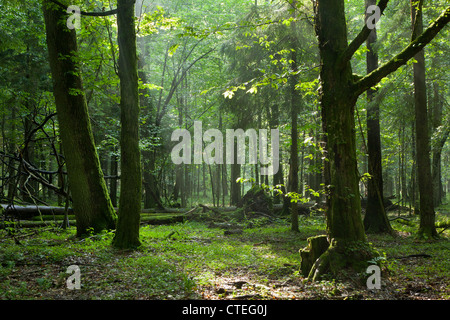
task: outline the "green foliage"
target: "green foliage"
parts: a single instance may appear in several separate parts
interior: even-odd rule
[[[139,23],[137,27],[139,36],[144,36],[151,35],[156,33],[160,30],[173,30],[180,26],[181,22],[179,18],[175,17],[168,17],[165,14],[164,8],[160,6],[157,6],[155,11],[151,13],[145,13],[141,15]],[[176,51],[177,45],[175,45],[170,48],[171,56]]]

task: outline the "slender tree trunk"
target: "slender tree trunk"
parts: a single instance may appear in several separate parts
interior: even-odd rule
[[[282,185],[280,189],[283,193],[283,195],[286,191],[286,188],[284,184],[283,170],[282,163],[282,153],[280,153],[279,156],[279,170],[274,174],[273,178],[273,182],[274,186],[278,185]],[[271,128],[276,129],[279,127],[279,107],[277,103],[273,103],[271,107],[271,113],[270,124]],[[280,203],[281,197],[282,196],[277,193],[276,192],[275,195],[274,203]],[[256,176],[259,177],[259,170],[256,171]]]
[[[173,197],[174,201],[178,201],[178,199],[181,193],[181,207],[185,207],[185,196],[184,198],[185,191],[183,186],[184,184],[184,166],[185,165],[181,164],[175,166],[176,178],[173,193]],[[179,96],[177,91],[178,114],[178,124],[179,128],[182,128],[183,122],[183,113],[182,100]]]
[[[426,86],[425,75],[426,72],[424,50],[420,50],[415,56],[416,63],[413,64],[414,76],[414,86],[416,141],[417,153],[418,183],[420,198],[420,224],[418,233],[419,237],[429,238],[437,236],[435,225],[435,215],[433,201],[433,191],[431,171],[429,133]],[[413,40],[422,34],[423,30],[422,23],[422,7],[423,1],[416,2],[411,0],[411,10],[413,30]]]
[[[9,178],[7,188],[7,196],[9,203],[13,203],[16,192],[16,185],[14,177],[16,175],[14,161],[11,157],[8,162],[8,170],[7,168]],[[16,151],[16,108],[12,105],[11,112],[11,118],[10,125],[11,125],[8,138],[9,142],[8,143],[8,150],[9,154],[14,154]],[[4,139],[7,137],[5,135]]]
[[[231,187],[231,205],[235,205],[240,201],[241,197],[240,189],[240,185],[236,180],[240,177],[241,165],[237,163],[237,147],[235,143],[234,145],[235,155],[235,159],[233,164],[231,164],[231,178],[230,176],[231,182],[230,181]]]
[[[441,160],[442,156],[442,149],[448,137],[450,128],[447,127],[447,129],[434,145],[432,149],[432,172],[434,199],[434,205],[439,206],[442,202],[444,196],[442,180]],[[439,91],[439,85],[437,82],[433,84],[433,92],[434,90],[433,99],[433,112],[432,117],[433,129],[434,133],[438,127],[442,124],[442,113],[443,103],[440,96]]]
[[[205,197],[207,196],[206,189],[206,165],[204,161],[202,161],[202,183],[203,197]]]
[[[409,198],[406,181],[406,173],[407,165],[406,152],[407,146],[405,136],[405,126],[406,125],[402,124],[402,145],[400,151],[401,149],[401,169],[402,167],[401,173],[402,171],[401,178],[402,199],[402,206],[404,206],[406,202]]]
[[[222,200],[224,207],[225,205],[225,197],[228,196],[228,191],[227,174],[227,168],[226,164],[222,164],[222,190],[223,188],[222,194],[223,198]]]
[[[67,168],[68,176],[73,202],[73,207],[76,215],[77,235],[83,235],[91,228],[96,232],[106,229],[115,229],[116,216],[108,192],[101,168],[92,133],[79,67],[76,62],[77,43],[75,31],[67,29],[66,24],[67,16],[65,12],[46,1],[43,6],[46,30],[49,58],[52,75],[55,99],[61,136]]]
[[[110,182],[110,195],[111,201],[114,207],[117,207],[117,185],[118,177],[117,179],[118,173],[118,159],[117,155],[113,153],[110,157],[110,175],[112,176]]]
[[[298,122],[299,96],[295,89],[295,85],[297,84],[297,77],[292,75],[291,78],[291,86],[290,91],[291,97],[290,105],[291,111],[291,140],[292,140],[290,152],[290,161],[289,182],[289,186],[288,191],[298,193],[299,189],[298,173],[299,167],[298,144]],[[298,232],[298,206],[297,202],[290,202],[291,212],[291,231]],[[293,71],[295,72],[297,68],[297,63],[296,52],[292,50],[291,60],[293,61],[292,64]]]
[[[155,175],[156,151],[154,146],[142,149],[143,188],[144,196],[144,208],[155,208],[153,207],[163,208],[157,181]],[[154,119],[156,111],[150,96],[150,90],[144,88],[139,90],[139,102],[142,111],[142,115],[145,119],[147,124],[154,123]],[[138,57],[138,76],[142,83],[147,83],[147,76],[145,71],[146,61],[145,57],[148,55],[148,50],[145,44],[146,38],[141,36],[137,44],[141,53]],[[143,139],[146,138],[152,140],[155,133],[150,130],[151,126],[146,125],[141,127],[140,134]]]
[[[182,164],[182,171],[184,175],[184,181],[182,186],[181,199],[181,207],[186,208],[187,208],[188,204],[190,187],[189,189],[189,170],[187,165],[186,164]]]
[[[119,9],[117,14],[118,32],[119,56],[119,63],[121,122],[121,133],[120,137],[121,153],[121,183],[119,203],[119,213],[116,234],[112,244],[118,248],[132,248],[140,246],[139,234],[141,207],[142,181],[141,168],[141,155],[139,145],[139,103],[138,84],[137,61],[134,4],[135,0],[118,0],[117,5]]]
[[[364,218],[364,225],[366,232],[375,233],[388,232],[392,232],[392,229],[387,218],[383,202],[383,181],[382,177],[381,150],[379,104],[373,101],[377,90],[369,89],[367,93],[368,104],[367,109],[367,130],[368,164],[368,172],[371,176],[367,184],[367,203],[366,212]],[[378,68],[378,55],[374,49],[377,39],[377,33],[374,27],[366,41],[368,51],[366,56],[367,66],[367,74]],[[366,0],[366,8],[371,5],[376,5],[376,0]]]
[[[412,160],[411,175],[411,183],[410,181],[411,187],[411,193],[410,191],[411,197],[411,202],[415,212],[418,213],[418,208],[419,210],[418,204],[417,171],[417,167],[416,146],[415,123],[415,121],[412,121],[411,128],[412,135],[411,144],[411,156]]]
[[[35,149],[34,134],[31,134],[35,128],[35,124],[33,122],[32,111],[30,110],[30,106],[29,99],[26,100],[25,106],[29,113],[25,116],[24,123],[24,137],[25,145],[21,152],[23,159],[29,163],[35,165]],[[20,179],[20,188],[22,196],[22,200],[26,202],[32,203],[34,202],[33,197],[37,196],[36,192],[38,188],[37,183],[31,179],[27,179],[27,175],[23,175]]]

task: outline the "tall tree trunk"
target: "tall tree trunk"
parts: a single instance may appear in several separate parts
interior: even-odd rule
[[[367,131],[368,165],[368,172],[371,176],[367,184],[367,201],[366,212],[364,218],[364,225],[366,232],[375,233],[392,232],[392,229],[387,218],[383,202],[383,184],[382,173],[380,127],[379,108],[379,104],[373,101],[376,91],[371,88],[367,92],[367,98],[368,102],[367,111]],[[378,55],[375,51],[374,46],[377,40],[377,34],[376,29],[374,27],[366,41],[368,51],[366,56],[367,66],[367,74],[378,68]],[[376,0],[366,0],[366,7],[376,4]]]
[[[223,188],[222,193],[223,198],[222,200],[224,207],[225,205],[225,197],[228,196],[228,191],[227,174],[227,166],[226,164],[222,164],[222,190]]]
[[[184,164],[182,164],[182,171],[184,176],[184,180],[182,185],[181,200],[181,207],[186,208],[187,208],[188,204],[189,194],[190,189],[189,188],[189,176],[188,165]]]
[[[411,185],[411,190],[410,192],[411,196],[411,200],[410,200],[414,209],[417,214],[418,212],[419,206],[418,206],[417,173],[417,167],[416,146],[415,121],[415,119],[411,124],[412,139],[411,140],[411,155],[412,161],[410,185]]]
[[[435,225],[435,215],[433,201],[433,191],[431,171],[430,154],[429,128],[428,123],[427,98],[425,74],[426,72],[424,50],[420,50],[414,57],[417,62],[413,64],[414,78],[415,123],[416,136],[418,179],[418,183],[420,199],[420,224],[418,233],[419,237],[429,238],[437,236]],[[422,15],[422,7],[423,1],[418,2],[411,0],[411,11],[413,30],[412,40],[413,40],[422,34],[423,30]]]
[[[442,180],[441,160],[442,154],[442,149],[449,135],[450,127],[447,127],[443,134],[434,145],[432,149],[432,172],[434,199],[434,205],[439,206],[442,202],[444,196]],[[433,133],[442,123],[442,113],[443,103],[440,96],[439,91],[439,85],[436,81],[433,85],[433,115],[432,113]]]
[[[328,188],[328,207],[327,218],[329,238],[359,241],[366,241],[361,215],[361,207],[359,193],[357,168],[354,111],[357,98],[350,89],[349,85],[352,81],[352,70],[349,62],[339,70],[338,63],[339,56],[347,46],[347,32],[345,20],[344,1],[333,1],[327,0],[318,2],[317,12],[320,23],[317,28],[319,40],[322,66],[320,75],[322,88],[321,93],[322,119],[323,129],[326,134],[326,142],[327,160],[325,164],[325,183]]]
[[[354,252],[346,250],[349,246],[358,243],[361,249],[361,244],[367,244],[361,213],[361,205],[359,191],[359,177],[357,171],[355,124],[354,112],[357,97],[350,86],[353,80],[351,64],[349,60],[342,66],[339,60],[347,47],[347,32],[345,14],[344,1],[326,0],[318,0],[315,8],[316,20],[316,33],[318,37],[321,63],[320,79],[321,83],[320,98],[322,117],[322,123],[326,146],[326,160],[324,164],[324,176],[327,200],[327,236],[330,246],[317,260],[310,269],[308,278],[314,280],[320,279],[323,273],[329,272],[335,275],[343,268],[350,264],[355,268],[354,261],[368,259],[371,255],[361,255],[358,259],[345,253]]]
[[[290,103],[291,115],[291,137],[290,160],[289,181],[288,192],[292,192],[299,193],[299,183],[298,179],[299,167],[298,144],[298,123],[299,95],[295,88],[297,81],[297,76],[291,75],[290,93],[291,97]],[[298,206],[297,202],[290,202],[291,214],[291,231],[298,232]],[[297,63],[296,52],[292,51],[291,59],[293,72],[295,72],[297,68]]]
[[[106,229],[114,229],[116,220],[115,212],[111,202],[101,168],[92,133],[79,67],[76,62],[77,44],[75,31],[67,29],[66,24],[67,16],[65,12],[48,1],[43,4],[49,59],[52,74],[54,94],[61,136],[73,202],[73,208],[76,215],[77,235],[83,235],[91,228],[96,232]]]
[[[206,165],[204,161],[202,161],[202,189],[203,193],[202,196],[205,197],[207,196],[206,189]]]
[[[111,201],[114,207],[118,206],[117,205],[117,196],[118,166],[118,157],[114,152],[110,157],[110,173],[111,177],[110,182],[110,195]]]
[[[16,107],[12,105],[11,110],[11,119],[10,123],[11,127],[9,129],[9,134],[7,138],[5,135],[3,139],[8,139],[8,150],[9,154],[14,154],[16,151],[16,136],[17,132],[16,127]],[[7,188],[7,198],[9,203],[13,203],[14,199],[16,195],[16,190],[17,186],[13,177],[16,175],[14,161],[11,157],[8,162],[7,168],[9,178]]]
[[[296,92],[295,86],[296,86],[298,79],[295,73],[298,67],[297,62],[297,54],[296,50],[298,46],[296,35],[296,24],[292,22],[291,27],[292,36],[290,40],[294,49],[291,53],[291,66],[293,74],[291,74],[290,79],[289,90],[290,98],[289,105],[291,121],[291,142],[290,151],[288,184],[287,191],[290,192],[298,193],[299,186],[298,175],[299,171],[298,140],[298,121],[299,105],[300,101],[298,92]],[[289,207],[290,210],[291,222],[291,231],[298,232],[298,204],[294,201],[291,202],[291,197],[285,197],[283,204],[283,211],[287,213]],[[297,1],[293,0],[292,4],[293,8],[297,5]]]
[[[233,143],[234,151],[234,161],[231,165],[231,175],[230,179],[231,179],[230,183],[231,187],[230,194],[231,199],[230,204],[233,205],[237,205],[237,204],[241,199],[240,185],[236,180],[240,177],[241,165],[237,163],[237,144]]]
[[[274,186],[279,185],[281,185],[281,190],[283,194],[287,191],[286,190],[284,183],[283,171],[282,162],[282,153],[280,153],[279,156],[279,170],[274,174],[273,179],[273,184]],[[273,103],[271,107],[271,114],[269,122],[270,124],[271,129],[277,129],[279,126],[279,107],[277,103]],[[275,193],[274,194],[274,203],[280,203],[281,197],[281,195],[277,192]],[[259,177],[259,170],[255,171],[257,177]],[[257,183],[258,185],[258,180]]]
[[[118,11],[117,16],[118,29],[119,63],[121,123],[121,133],[120,137],[121,155],[121,183],[119,203],[119,213],[116,234],[112,244],[118,248],[132,248],[140,246],[139,232],[141,208],[142,181],[141,170],[141,161],[139,143],[139,103],[137,61],[134,0],[117,0]]]
[[[144,209],[157,207],[162,209],[163,207],[156,177],[155,178],[156,155],[156,147],[152,146],[142,150],[143,187],[144,197]],[[153,127],[154,119],[156,116],[156,111],[151,98],[150,97],[151,93],[149,89],[145,88],[139,89],[139,102],[142,112],[142,116],[148,125],[141,127],[140,134],[142,139],[146,139],[153,140],[155,132],[151,130]],[[147,83],[147,76],[145,71],[146,61],[145,57],[147,57],[149,53],[146,44],[146,37],[140,37],[137,44],[141,52],[138,58],[138,77],[143,84]]]
[[[30,105],[28,97],[25,106],[29,113],[25,116],[24,123],[24,137],[25,145],[21,152],[23,159],[27,162],[35,165],[35,146],[33,130],[34,130],[36,126],[33,122],[33,117],[32,112],[30,109]],[[33,197],[37,196],[38,185],[35,181],[31,179],[27,179],[27,175],[23,175],[20,179],[20,188],[22,196],[22,200],[26,202],[32,203],[34,202]]]

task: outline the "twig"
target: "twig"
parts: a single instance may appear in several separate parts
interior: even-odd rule
[[[174,231],[170,232],[168,236],[165,237],[165,239],[169,239],[176,234],[180,234],[179,233],[178,231]]]
[[[401,219],[405,220],[409,222],[411,222],[411,220],[407,218],[399,216],[391,219],[388,220],[391,221],[395,221],[393,220]]]
[[[217,210],[213,208],[211,208],[205,205],[201,204],[197,205],[201,207],[205,210],[209,210],[215,212],[215,213],[220,215],[221,213]]]
[[[199,210],[199,206],[197,206],[188,211],[182,214],[187,215],[188,215],[197,210],[198,208]]]

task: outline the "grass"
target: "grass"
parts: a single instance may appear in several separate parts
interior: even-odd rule
[[[318,214],[300,218],[300,233],[291,233],[289,224],[283,220],[271,222],[264,218],[253,219],[251,227],[245,228],[242,234],[224,235],[224,229],[209,227],[207,223],[194,221],[169,225],[148,225],[141,228],[141,240],[143,245],[136,251],[120,251],[112,248],[110,243],[115,233],[107,232],[82,239],[75,238],[75,229],[60,230],[36,228],[18,230],[14,237],[8,236],[5,230],[0,230],[0,299],[194,299],[423,299],[450,299],[450,256],[449,230],[442,232],[440,240],[420,241],[414,237],[417,226],[417,217],[412,217],[410,226],[396,220],[391,223],[400,234],[396,238],[386,235],[368,235],[369,241],[385,255],[381,290],[369,290],[359,283],[342,283],[332,280],[308,284],[299,272],[299,249],[306,246],[308,237],[324,233],[325,223],[323,216]],[[81,290],[67,290],[67,267],[75,264],[81,268]],[[422,253],[429,254],[431,258],[411,257],[407,256]],[[438,218],[449,219],[444,214]]]

